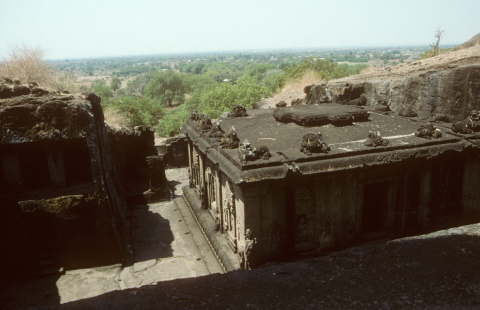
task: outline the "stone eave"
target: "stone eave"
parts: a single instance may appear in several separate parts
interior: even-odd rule
[[[197,129],[186,123],[182,129],[198,148],[203,153],[224,173],[236,184],[257,182],[267,180],[277,180],[285,178],[288,173],[299,175],[314,175],[363,168],[371,166],[395,163],[414,159],[427,160],[449,151],[461,152],[469,148],[478,148],[479,135],[470,135],[466,137],[456,137],[446,140],[429,140],[423,143],[400,146],[379,147],[337,154],[315,154],[309,157],[290,159],[284,159],[269,163],[268,160],[259,160],[257,164],[241,165],[236,161],[220,147],[213,146]]]

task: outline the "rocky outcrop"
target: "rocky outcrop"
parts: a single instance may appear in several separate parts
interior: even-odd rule
[[[366,107],[387,107],[391,110],[407,117],[413,117],[417,116],[423,119],[429,119],[441,114],[450,116],[450,121],[462,120],[466,118],[472,110],[480,108],[480,46],[469,49],[451,53],[408,64],[403,64],[395,67],[378,69],[371,73],[310,85],[304,88],[306,95],[304,99],[306,104],[336,103],[346,104],[360,98],[363,94],[367,100]]]
[[[6,258],[11,264],[1,264],[8,269],[4,276],[11,272],[27,271],[46,255],[54,255],[61,266],[68,269],[94,265],[124,262],[127,251],[125,225],[126,217],[126,205],[123,186],[117,176],[99,97],[91,93],[80,95],[64,95],[38,88],[34,84],[20,85],[3,78],[0,88],[3,97],[0,101],[0,230],[0,239]]]
[[[457,51],[463,49],[469,48],[480,44],[480,33],[478,33],[469,40],[465,42],[454,48],[454,51]]]

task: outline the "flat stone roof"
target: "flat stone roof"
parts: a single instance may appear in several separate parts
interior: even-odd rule
[[[302,126],[295,122],[281,122],[274,119],[274,114],[277,109],[264,109],[260,110],[248,110],[248,117],[226,118],[219,119],[221,127],[225,132],[234,126],[241,143],[246,139],[257,149],[263,145],[268,147],[273,156],[267,160],[258,160],[241,163],[237,149],[224,149],[214,145],[218,138],[209,138],[207,134],[201,132],[194,121],[188,120],[184,130],[194,142],[201,146],[205,151],[209,147],[208,155],[215,162],[226,162],[219,157],[224,157],[238,169],[244,171],[250,170],[248,176],[241,177],[236,181],[257,181],[264,178],[280,178],[285,175],[286,171],[259,171],[273,166],[298,164],[297,169],[314,173],[324,171],[328,165],[330,171],[347,167],[354,168],[362,165],[366,162],[376,161],[382,153],[396,153],[390,158],[398,158],[402,160],[408,157],[417,156],[421,147],[423,153],[430,152],[427,156],[435,156],[447,149],[454,149],[458,151],[473,143],[468,142],[464,137],[477,139],[479,135],[472,135],[464,136],[451,132],[451,124],[445,123],[435,124],[442,133],[442,138],[428,139],[415,136],[415,132],[421,125],[429,123],[415,118],[407,118],[392,114],[370,111],[370,115],[367,121],[353,121],[352,125],[336,126],[332,124],[307,126]],[[299,151],[304,134],[322,132],[324,141],[330,146],[331,150],[327,153],[314,153],[309,156]],[[380,131],[382,138],[391,141],[388,146],[369,147],[364,145],[369,131],[375,132]],[[348,110],[348,106],[333,104],[319,104],[308,106],[309,111],[317,110],[319,115],[325,112],[332,113],[336,106],[344,112]],[[304,106],[281,108],[293,113],[300,111],[304,113]],[[337,164],[332,166],[332,159],[340,159]],[[230,168],[231,173],[236,169]],[[216,149],[219,154],[211,150]],[[203,142],[195,139],[201,138]],[[350,107],[356,109],[359,107]]]
[[[259,112],[252,110],[247,117],[219,119],[222,129],[226,131],[234,125],[241,143],[246,139],[255,147],[262,145],[267,146],[271,152],[282,152],[289,159],[310,157],[299,151],[303,135],[310,132],[315,133],[321,132],[325,141],[331,148],[330,154],[336,154],[362,150],[370,150],[375,149],[363,145],[369,131],[380,131],[382,138],[390,140],[390,146],[377,148],[391,148],[396,146],[419,145],[431,143],[432,141],[445,142],[452,139],[459,140],[458,136],[447,133],[447,128],[437,126],[442,132],[443,136],[438,139],[427,139],[414,136],[419,126],[428,122],[421,122],[394,115],[384,115],[370,111],[369,121],[359,122],[354,121],[352,125],[338,126],[331,124],[320,126],[302,126],[293,122],[285,123],[276,121],[273,115],[273,110],[258,110]],[[332,106],[346,107],[339,105],[318,105],[316,109],[332,111]],[[301,110],[302,107],[287,107],[290,111]]]

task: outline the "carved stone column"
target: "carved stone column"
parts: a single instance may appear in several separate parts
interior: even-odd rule
[[[22,176],[20,170],[19,163],[17,157],[13,154],[8,153],[4,153],[1,157],[1,161],[3,169],[5,175],[5,179],[7,183],[18,186],[23,184],[23,181]]]
[[[146,159],[148,167],[149,177],[149,191],[144,192],[144,196],[147,202],[150,203],[158,201],[164,199],[168,197],[168,193],[166,182],[165,169],[163,160],[163,156],[147,156]]]
[[[64,168],[63,155],[63,151],[59,148],[47,148],[46,150],[47,154],[47,158],[50,177],[51,181],[54,186],[62,187],[66,187],[66,181]]]

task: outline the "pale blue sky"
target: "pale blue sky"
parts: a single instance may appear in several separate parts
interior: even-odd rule
[[[442,44],[458,44],[467,40],[480,31],[480,0],[398,0],[394,1],[358,0],[254,0],[201,0],[197,1],[181,0],[164,1],[138,0],[80,0],[0,0],[0,56],[9,50],[9,45],[23,42],[30,46],[39,45],[46,50],[48,59],[55,59],[188,52],[246,50],[259,50],[283,48],[310,48],[376,46],[428,45],[434,41],[434,34],[438,26],[445,30]]]

